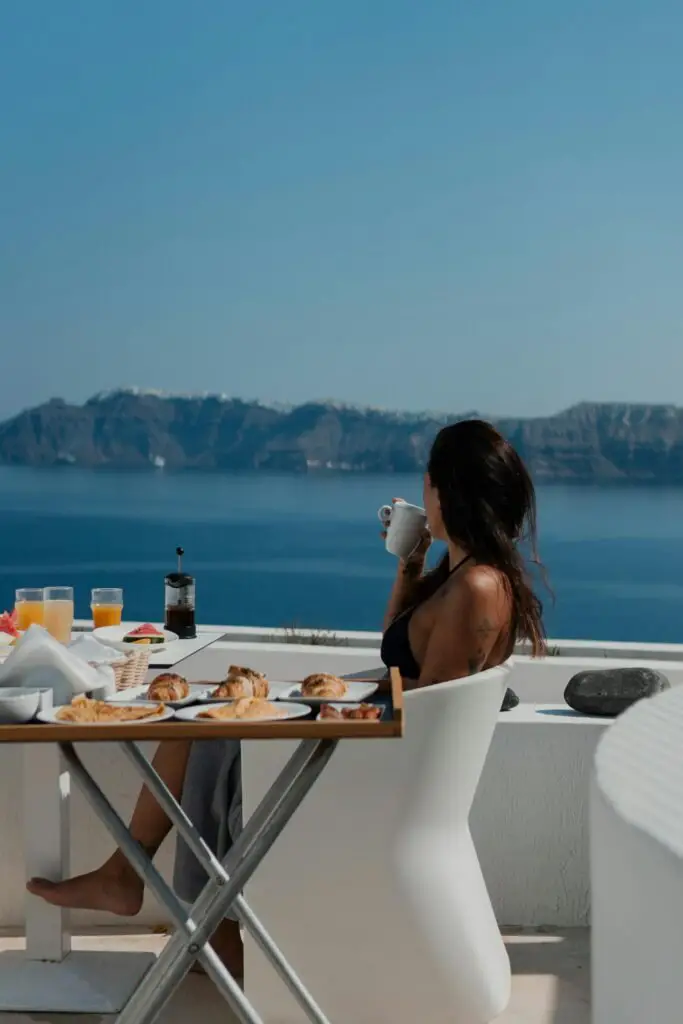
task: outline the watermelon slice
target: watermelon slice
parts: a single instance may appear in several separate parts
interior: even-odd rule
[[[16,610],[10,612],[5,611],[0,616],[0,633],[8,634],[14,638],[20,637],[20,633],[16,626]]]
[[[159,630],[153,625],[149,623],[145,623],[127,633],[123,638],[123,642],[134,644],[158,644],[163,642],[165,638],[163,632]]]

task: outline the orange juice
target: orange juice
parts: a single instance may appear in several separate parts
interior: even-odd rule
[[[42,601],[26,600],[28,601],[17,601],[15,606],[17,615],[16,624],[18,630],[23,631],[27,629],[33,624],[43,625],[44,621],[44,606]]]
[[[110,604],[92,604],[91,606],[94,628],[100,628],[110,626],[120,625],[122,618],[122,614],[123,606]]]
[[[54,599],[46,599],[44,605],[44,626],[59,643],[66,644],[70,642],[74,616],[74,604],[72,600],[56,598]]]

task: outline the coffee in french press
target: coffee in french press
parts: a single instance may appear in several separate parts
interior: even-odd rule
[[[176,550],[178,561],[177,572],[169,573],[165,578],[165,629],[174,632],[181,639],[196,638],[195,607],[195,579],[182,571],[182,558],[185,550],[179,546]]]

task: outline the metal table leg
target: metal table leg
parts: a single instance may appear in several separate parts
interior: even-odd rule
[[[235,899],[322,771],[336,746],[335,741],[304,741],[298,747],[255,811],[223,863],[231,880],[217,892],[212,882],[206,886],[191,909],[192,917],[201,921],[190,945],[180,932],[172,936],[155,965],[146,976],[117,1019],[117,1024],[151,1024],[183,979],[202,946],[213,933]]]
[[[191,941],[197,927],[181,902],[157,870],[143,849],[131,837],[126,826],[81,761],[72,744],[60,744],[64,758],[74,778],[98,816],[133,867],[169,914],[180,931]],[[207,942],[197,954],[211,978],[229,1003],[239,1020],[247,1024],[262,1024],[247,1000],[241,988],[227,970],[213,950]]]
[[[209,938],[235,901],[245,923],[261,943],[264,951],[299,1000],[309,1018],[317,1024],[328,1024],[323,1015],[256,917],[240,897],[240,892],[323,770],[336,746],[336,741],[319,740],[301,743],[262,801],[222,864],[207,856],[201,838],[149,764],[132,744],[123,745],[127,753],[140,769],[139,757],[147,766],[142,772],[145,780],[170,811],[169,799],[173,805],[172,820],[182,824],[183,832],[214,874],[188,913],[129,832],[83,764],[71,744],[59,745],[75,780],[131,864],[172,917],[178,928],[117,1019],[118,1024],[151,1024],[177,989],[196,958],[200,959],[210,976],[243,1024],[262,1024],[261,1019],[209,944]]]
[[[203,867],[214,886],[216,896],[221,887],[229,882],[228,873],[158,775],[150,763],[134,742],[128,741],[120,744],[121,748],[137,769],[145,785],[153,795]],[[243,896],[238,895],[230,909],[235,912],[240,922],[249,933],[314,1024],[329,1024],[329,1021],[284,956],[264,926],[248,905]]]

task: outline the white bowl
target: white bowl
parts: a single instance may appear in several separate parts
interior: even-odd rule
[[[23,724],[33,720],[38,710],[40,702],[40,691],[28,688],[14,687],[0,687],[0,724]]]

